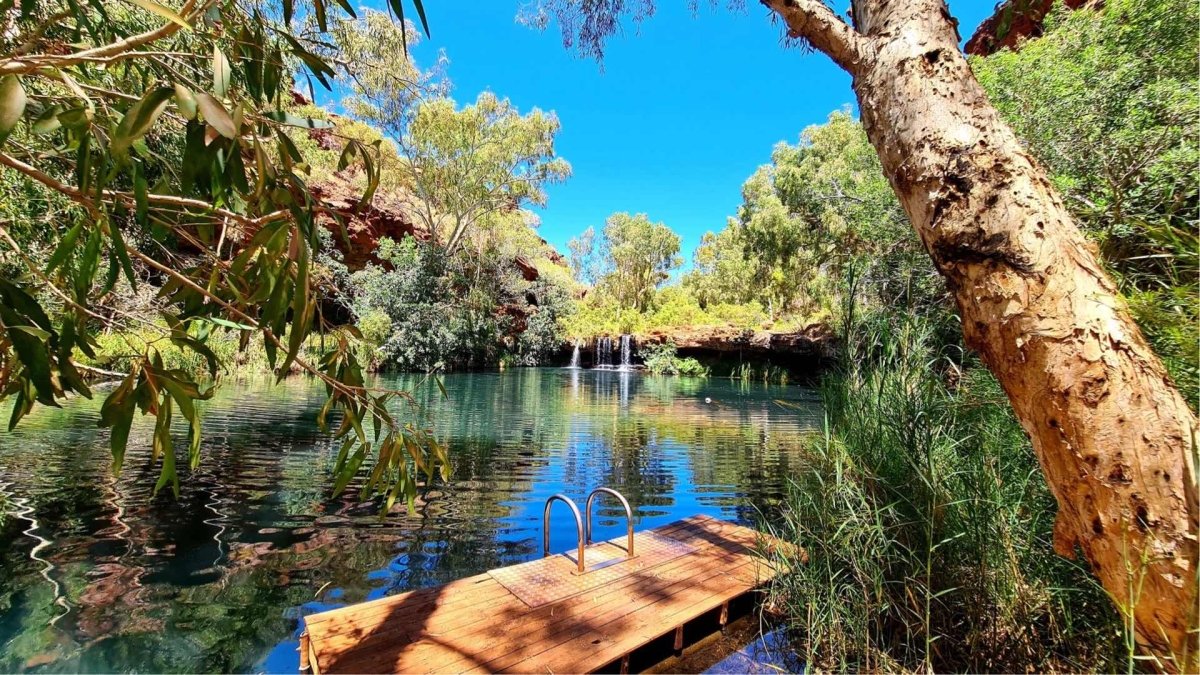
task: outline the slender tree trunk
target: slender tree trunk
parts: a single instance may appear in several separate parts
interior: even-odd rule
[[[792,36],[807,40],[852,74],[865,129],[912,224],[956,298],[966,339],[1000,381],[1029,436],[1059,508],[1054,529],[1055,550],[1071,558],[1079,549],[1117,605],[1133,619],[1139,643],[1168,670],[1196,671],[1198,530],[1196,418],[1151,349],[1039,164],[1026,152],[988,100],[959,49],[955,26],[943,0],[853,0],[854,29],[843,22],[818,0],[762,0],[785,19]]]

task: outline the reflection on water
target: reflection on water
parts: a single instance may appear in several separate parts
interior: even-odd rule
[[[634,506],[639,530],[701,512],[746,521],[772,508],[801,459],[801,446],[818,421],[815,397],[805,389],[567,369],[527,369],[508,372],[446,376],[447,398],[432,383],[395,377],[385,384],[411,387],[454,456],[452,482],[424,491],[413,516],[402,510],[380,520],[374,504],[358,502],[353,489],[332,500],[330,470],[337,446],[312,422],[323,400],[319,384],[297,377],[276,386],[263,382],[225,383],[204,410],[205,446],[201,469],[185,476],[182,496],[149,498],[155,475],[140,451],[131,453],[119,479],[111,474],[106,434],[96,428],[99,401],[74,400],[59,410],[42,408],[0,439],[0,671],[296,671],[299,619],[305,613],[443,582],[540,556],[542,503],[557,491],[581,499],[595,485],[619,488]],[[601,503],[597,514],[598,538],[622,534],[623,512]],[[555,513],[552,550],[573,547],[575,529],[562,509]],[[149,425],[135,426],[130,448],[148,446]]]

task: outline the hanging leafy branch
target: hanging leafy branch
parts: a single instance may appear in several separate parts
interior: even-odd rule
[[[269,363],[281,379],[296,367],[324,380],[328,396],[317,423],[340,413],[337,490],[342,490],[368,459],[375,462],[365,492],[387,494],[388,508],[397,498],[415,499],[417,471],[432,479],[437,468],[446,469],[446,452],[427,431],[394,418],[387,405],[405,393],[367,387],[351,346],[356,330],[327,327],[320,313],[320,282],[312,270],[321,239],[318,217],[333,219],[346,237],[341,216],[314,200],[304,178],[308,167],[288,129],[328,129],[329,123],[289,113],[292,83],[301,75],[330,89],[339,67],[323,38],[335,13],[355,14],[347,0],[313,0],[300,17],[292,0],[277,5],[219,0],[187,0],[176,8],[156,1],[0,0],[0,163],[34,188],[68,203],[59,222],[0,220],[0,252],[20,268],[14,279],[0,279],[0,400],[11,400],[10,430],[37,405],[55,406],[68,395],[93,396],[76,355],[93,356],[98,331],[120,332],[135,324],[157,328],[172,345],[203,357],[212,380],[223,364],[206,342],[217,331],[236,332],[244,348],[252,338],[261,340]],[[188,426],[187,459],[192,468],[200,461],[201,427],[197,403],[211,396],[213,385],[185,371],[167,368],[153,344],[147,345],[103,403],[100,425],[110,429],[114,469],[121,469],[135,412],[155,417],[150,461],[161,465],[155,492],[168,485],[180,490],[171,430],[178,417]],[[359,163],[368,180],[362,203],[369,202],[379,182],[379,146],[345,138],[340,168]],[[157,286],[161,320],[146,319],[112,301],[120,283],[135,289],[148,278]],[[314,364],[304,357],[306,337],[332,334],[332,344]],[[403,2],[390,0],[390,9],[403,20]],[[421,0],[412,0],[423,25],[425,18]],[[37,243],[48,243],[48,255],[38,255]]]

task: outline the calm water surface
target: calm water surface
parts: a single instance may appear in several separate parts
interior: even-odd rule
[[[412,388],[454,457],[452,481],[426,490],[414,516],[401,509],[380,520],[376,504],[359,502],[353,491],[331,500],[331,468],[337,447],[312,421],[323,402],[323,387],[311,380],[225,382],[204,411],[204,457],[200,469],[184,476],[181,498],[149,496],[157,472],[145,464],[149,425],[136,426],[123,474],[113,478],[106,432],[96,429],[100,401],[73,400],[61,410],[42,409],[24,420],[14,433],[0,432],[0,671],[91,672],[148,671],[297,671],[300,618],[307,613],[443,582],[540,556],[542,505],[549,495],[563,491],[580,502],[592,486],[611,485],[630,498],[640,530],[699,513],[748,522],[771,510],[783,493],[787,477],[801,466],[803,445],[820,421],[816,396],[804,388],[567,369],[526,369],[445,376],[446,397],[431,383],[390,377],[379,384]],[[574,545],[574,527],[565,509],[555,512],[552,550],[565,551]],[[599,538],[622,534],[624,513],[601,507],[597,521]]]

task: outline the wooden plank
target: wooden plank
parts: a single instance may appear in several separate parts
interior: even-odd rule
[[[302,636],[302,660],[317,672],[538,671],[586,671],[621,659],[627,670],[629,652],[675,629],[678,650],[683,624],[706,612],[722,608],[721,625],[727,620],[728,603],[776,574],[752,553],[759,536],[754,530],[704,516],[695,516],[650,531],[694,546],[694,552],[634,571],[612,583],[532,609],[487,574],[305,617],[307,630]]]
[[[498,583],[494,585],[478,583],[478,592],[470,585],[446,585],[446,596],[436,597],[429,593],[432,589],[423,589],[412,594],[424,594],[423,601],[410,610],[408,604],[395,602],[394,598],[403,599],[406,594],[387,598],[388,602],[377,600],[358,606],[364,609],[362,617],[344,612],[347,608],[339,608],[340,615],[333,621],[327,620],[315,623],[310,631],[314,640],[322,643],[322,655],[337,654],[342,648],[356,646],[360,641],[384,638],[393,641],[415,641],[420,631],[444,633],[459,625],[465,625],[490,619],[487,611],[479,611],[479,606],[488,605],[487,610],[493,612],[510,608],[513,602],[520,602]],[[679,532],[698,525],[687,523],[674,523],[667,532]],[[427,614],[414,622],[407,621],[416,610],[427,609]],[[618,583],[608,586],[609,590],[619,587]],[[327,630],[331,625],[335,630]],[[399,611],[395,616],[390,613]]]
[[[365,660],[353,657],[352,662],[338,661],[336,669],[366,672],[376,672],[387,669],[412,671],[453,669],[452,662],[463,660],[464,645],[480,645],[476,658],[490,658],[503,656],[506,647],[513,649],[511,642],[539,631],[551,630],[550,635],[578,626],[571,621],[573,612],[587,612],[593,616],[602,610],[616,608],[621,614],[630,611],[647,598],[646,588],[636,588],[658,578],[664,588],[676,583],[693,583],[709,567],[717,573],[738,561],[721,556],[698,559],[695,555],[679,558],[646,572],[655,576],[630,576],[595,592],[531,610],[514,598],[515,611],[507,612],[500,606],[490,615],[478,614],[472,623],[436,632],[436,639],[406,647],[402,655],[397,653],[395,641],[399,636],[391,632],[371,637],[371,644],[361,643],[354,652],[375,652],[374,646],[381,640],[392,653]]]
[[[355,658],[350,659],[353,663],[340,659],[337,663],[337,670],[368,670],[375,671],[389,669],[395,669],[408,671],[428,669],[445,670],[451,666],[444,661],[445,656],[430,662],[418,664],[412,662],[406,657],[403,662],[397,662],[396,656],[392,656],[382,663],[371,663],[371,667]],[[420,643],[404,650],[407,657],[412,650],[421,651],[428,651],[428,643]],[[479,642],[471,642],[465,650],[460,648],[452,650],[448,656],[462,658],[462,651],[469,651],[469,645]],[[444,645],[445,636],[438,636],[429,642],[435,645]],[[560,615],[559,626],[572,626],[568,621],[569,617]],[[579,632],[577,630],[563,635],[560,630],[559,638],[563,639],[569,638]],[[627,613],[631,610],[627,607],[616,611],[615,615],[619,616]],[[506,623],[500,627],[500,633],[506,633],[511,624]],[[397,646],[393,642],[390,648],[394,655],[397,650]],[[525,623],[520,621],[519,629],[524,633]],[[552,643],[542,645],[543,649],[552,645]],[[685,569],[680,571],[686,575],[688,571]],[[686,578],[682,585],[688,585]],[[356,649],[355,654],[363,653]],[[637,598],[637,593],[633,593],[633,597]],[[621,598],[623,602],[629,598]],[[697,579],[692,575],[691,580]],[[606,619],[613,618],[606,615]],[[575,628],[580,628],[576,623]],[[362,645],[363,649],[368,646]]]
[[[694,617],[674,622],[675,614],[698,603],[712,605],[696,613],[697,616],[716,605],[709,599],[718,592],[717,605],[726,595],[739,596],[752,588],[744,568],[754,564],[745,562],[742,567],[709,575],[698,583],[680,584],[660,600],[651,597],[649,603],[639,604],[635,611],[623,611],[604,616],[597,623],[581,624],[562,634],[571,639],[553,644],[534,644],[464,672],[529,672],[534,670],[544,672],[583,672],[610,662],[660,636],[670,632],[673,627]],[[654,626],[653,634],[641,635],[647,626]],[[628,634],[631,629],[642,629],[636,634]]]
[[[634,650],[671,631],[673,625],[681,625],[702,615],[724,600],[739,597],[752,589],[748,584],[735,582],[723,586],[715,598],[710,594],[715,588],[704,588],[681,592],[652,610],[634,613],[610,623],[603,628],[558,645],[537,655],[493,670],[511,672],[528,672],[536,667],[539,672],[586,672],[619,658],[621,654]],[[486,672],[486,669],[467,672]]]
[[[523,621],[506,630],[502,627],[490,637],[494,641],[485,649],[466,654],[463,646],[473,643],[469,641],[456,642],[439,638],[438,644],[428,650],[441,658],[425,658],[415,662],[409,660],[408,652],[396,664],[400,670],[425,672],[432,671],[438,672],[472,668],[472,663],[486,665],[482,670],[498,671],[506,669],[509,663],[544,652],[560,644],[591,633],[596,627],[644,609],[657,595],[673,593],[705,581],[713,576],[729,574],[728,566],[736,561],[716,561],[705,570],[682,568],[664,585],[649,589],[636,586],[623,593],[611,595],[606,602],[596,604],[582,603],[570,608],[560,608],[553,618],[528,625]]]

